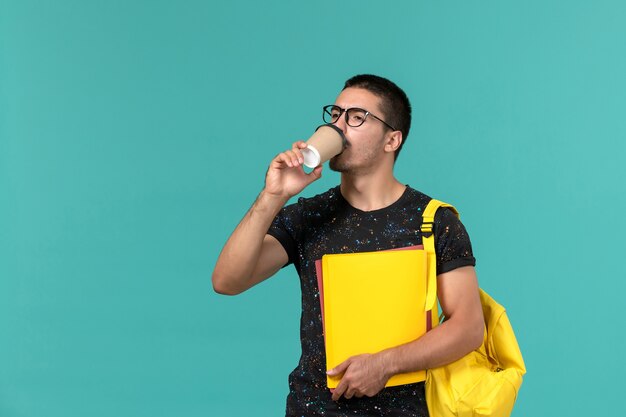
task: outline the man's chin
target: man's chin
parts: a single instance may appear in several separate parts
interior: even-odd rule
[[[339,155],[334,157],[329,160],[329,168],[334,171],[337,172],[344,172],[346,167],[342,165],[342,164],[339,160]]]

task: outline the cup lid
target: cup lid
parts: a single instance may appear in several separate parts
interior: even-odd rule
[[[313,168],[317,167],[320,163],[321,157],[317,149],[313,146],[309,145],[309,146],[301,151],[303,156],[304,161],[304,165],[309,168]]]

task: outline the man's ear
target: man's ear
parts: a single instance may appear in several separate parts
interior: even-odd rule
[[[386,139],[385,147],[385,151],[388,152],[394,152],[399,148],[402,143],[403,139],[401,131],[394,131],[389,133]]]

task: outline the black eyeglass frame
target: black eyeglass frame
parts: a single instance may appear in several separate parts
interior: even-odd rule
[[[364,109],[356,107],[344,109],[336,105],[327,105],[323,107],[322,120],[327,123],[335,124],[344,113],[347,125],[353,127],[357,127],[362,126],[370,115],[384,124],[388,127],[393,131],[396,131],[396,129],[382,119],[378,117],[370,112]],[[365,116],[360,124],[356,125],[350,124],[348,114],[349,110],[358,110],[364,112]],[[338,109],[340,112],[338,116],[337,115],[337,120],[328,122],[326,121],[324,115],[328,114],[332,121],[332,116],[331,109]]]

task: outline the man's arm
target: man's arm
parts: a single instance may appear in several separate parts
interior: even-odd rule
[[[236,228],[226,243],[219,256],[212,275],[213,289],[220,294],[237,295],[271,276],[287,263],[288,258],[285,250],[276,238],[266,234],[273,219],[285,203],[280,199],[274,198],[262,191],[253,205]]]
[[[288,260],[287,253],[278,240],[266,234],[274,218],[289,199],[300,192],[311,183],[321,177],[321,165],[307,175],[302,168],[303,159],[301,151],[307,145],[301,141],[293,144],[292,149],[281,153],[273,159],[267,171],[264,189],[228,240],[218,258],[212,276],[213,287],[216,292],[229,295],[239,294],[276,273]]]
[[[368,396],[373,396],[383,389],[388,379],[395,374],[438,367],[453,362],[479,347],[483,341],[484,321],[475,271],[471,265],[438,275],[438,296],[446,321],[414,341],[373,354],[358,355],[348,359],[329,372],[332,375],[343,375],[339,384],[332,394],[335,401],[344,394],[345,398]]]

